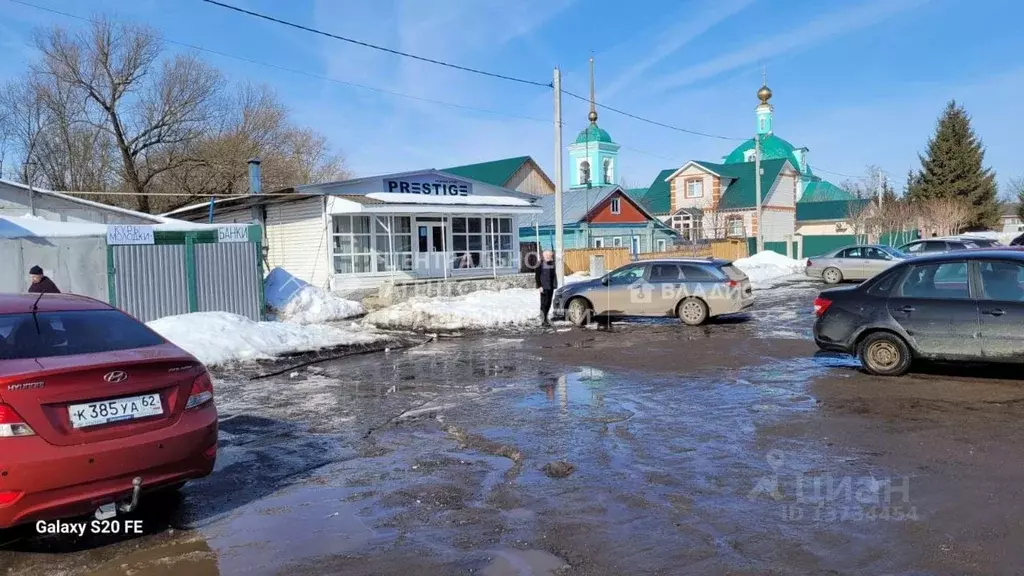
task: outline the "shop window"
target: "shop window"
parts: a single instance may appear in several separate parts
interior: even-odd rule
[[[410,217],[364,216],[340,215],[332,217],[332,237],[334,274],[358,274],[412,269],[412,235]]]
[[[467,268],[510,268],[515,267],[516,258],[513,252],[514,242],[511,218],[480,217],[456,217],[451,219],[452,225],[452,267],[456,269]]]

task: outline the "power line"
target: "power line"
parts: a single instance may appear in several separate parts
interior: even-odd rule
[[[640,121],[664,128],[693,135],[724,140],[737,141],[749,140],[749,138],[741,138],[707,133],[674,126],[643,117],[608,106],[597,103],[594,103],[597,107]],[[572,92],[563,89],[562,93],[585,102],[589,102],[589,98],[581,96]]]
[[[314,28],[281,19],[214,0],[201,0],[207,3],[254,17],[297,29],[364,47],[433,64],[494,78],[540,87],[553,88],[552,82],[543,83],[454,64],[409,53],[342,36]]]
[[[527,120],[549,124],[550,120],[500,111],[475,107],[422,97],[334,78],[318,74],[220,51],[156,35],[145,33],[150,37],[171,44],[198,51],[291,73],[319,80],[335,83],[346,86],[437,105],[481,113]],[[10,2],[90,23],[99,23],[99,21],[51,8],[37,5],[23,0],[7,0]]]

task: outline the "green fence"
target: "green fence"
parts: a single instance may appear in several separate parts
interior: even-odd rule
[[[234,313],[256,321],[263,318],[262,231],[258,225],[225,225],[212,230],[190,231],[169,231],[153,230],[150,226],[116,225],[108,227],[107,252],[107,277],[109,302],[145,322],[163,317],[194,312],[220,311]]]
[[[856,235],[806,235],[801,237],[803,238],[803,257],[808,258],[822,255],[847,245],[856,244],[858,241]]]
[[[782,255],[787,255],[787,245],[786,241],[764,241],[764,251],[773,251]],[[747,242],[749,255],[757,254],[757,241],[756,237],[748,237]],[[797,253],[797,243],[792,241],[791,253],[794,257]]]

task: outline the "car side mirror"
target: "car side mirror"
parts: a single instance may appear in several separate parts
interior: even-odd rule
[[[609,283],[609,276],[606,275],[601,278],[601,284],[607,286]]]

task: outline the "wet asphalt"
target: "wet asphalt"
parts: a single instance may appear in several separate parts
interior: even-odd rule
[[[216,389],[221,416],[221,445],[215,474],[186,486],[181,495],[153,498],[129,518],[143,520],[145,535],[40,536],[24,529],[0,549],[0,574],[190,574],[515,575],[568,574],[1023,574],[1024,452],[1020,447],[1024,393],[1012,369],[925,367],[900,380],[867,377],[852,358],[818,354],[810,339],[815,284],[797,282],[761,292],[752,311],[691,329],[669,320],[614,324],[610,330],[558,328],[449,337],[415,348],[313,364],[260,380],[256,367],[218,374]]]

